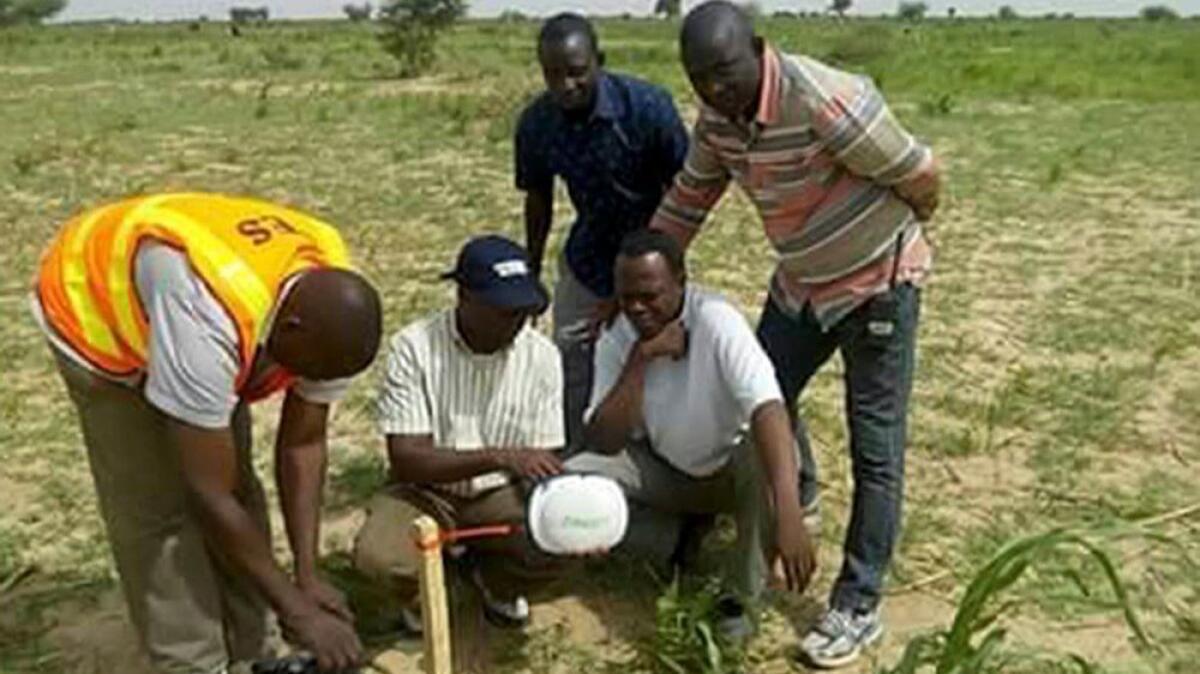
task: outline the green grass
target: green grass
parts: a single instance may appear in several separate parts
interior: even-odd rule
[[[744,665],[744,653],[724,641],[714,616],[721,589],[719,583],[711,582],[690,588],[685,587],[677,577],[663,592],[656,603],[655,629],[652,637],[647,640],[642,651],[642,667],[659,674],[723,674],[739,671]]]
[[[1015,539],[1004,545],[972,579],[960,600],[952,623],[947,629],[911,640],[899,664],[881,674],[916,674],[927,669],[938,674],[987,674],[1005,672],[1046,670],[1094,672],[1096,668],[1083,655],[1072,653],[1056,657],[1042,657],[1003,651],[1007,630],[994,625],[1011,606],[997,600],[1029,571],[1033,564],[1062,552],[1074,552],[1076,557],[1095,566],[1115,598],[1114,604],[1141,648],[1149,649],[1151,645],[1112,557],[1093,536],[1057,529],[1049,533]],[[1086,597],[1098,583],[1085,584],[1081,581],[1076,585]]]
[[[938,250],[936,272],[925,293],[909,452],[907,527],[896,562],[893,587],[918,586],[888,599],[892,634],[878,659],[858,671],[894,665],[921,624],[948,624],[972,577],[1012,539],[1057,528],[1107,527],[1185,508],[1200,494],[1200,304],[1196,304],[1200,157],[1200,23],[1113,21],[925,22],[771,20],[761,27],[772,42],[873,76],[904,123],[939,149],[949,174],[944,206],[931,231]],[[83,207],[136,192],[187,188],[258,194],[316,212],[341,226],[362,266],[383,289],[389,331],[452,300],[437,278],[466,237],[487,230],[521,237],[521,197],[512,186],[511,130],[521,105],[542,87],[532,56],[536,23],[467,22],[450,33],[429,76],[400,82],[367,25],[316,22],[267,24],[231,39],[222,25],[61,26],[0,31],[0,311],[0,355],[6,367],[0,417],[0,583],[31,566],[36,570],[0,598],[0,672],[87,672],[89,655],[56,636],[55,628],[97,613],[116,587],[72,410],[25,306],[25,292],[40,250],[59,222]],[[1200,536],[1194,514],[1153,529],[1176,543],[1117,541],[1109,553],[1157,651],[1150,663],[1128,644],[1108,593],[1081,594],[1106,582],[1095,566],[1052,552],[1005,593],[1020,604],[996,623],[1011,630],[1006,653],[1093,649],[1097,666],[1110,672],[1189,672],[1200,655],[1200,577],[1185,559],[1200,554]],[[556,585],[538,600],[560,610],[556,594],[579,594],[575,617],[620,625],[604,638],[585,640],[574,622],[540,625],[525,638],[496,644],[497,671],[645,671],[637,646],[660,635],[654,620],[703,606],[705,594],[683,586],[669,611],[655,610],[656,584],[620,565],[590,570],[583,583]],[[804,401],[825,483],[822,574],[809,598],[775,600],[747,657],[749,671],[789,671],[790,651],[835,576],[851,491],[837,359],[816,377]],[[761,307],[772,260],[756,216],[745,198],[733,190],[689,254],[693,279],[721,289],[753,319]],[[334,419],[328,515],[339,523],[351,517],[383,480],[383,447],[371,421],[376,373],[357,383]],[[613,20],[599,26],[611,67],[666,84],[687,116],[696,109],[676,58],[675,22]],[[324,567],[357,596],[375,649],[393,645],[386,612],[371,610],[373,590],[346,569],[346,531],[338,531]],[[696,655],[693,629],[660,641],[661,651]],[[276,408],[256,412],[256,442],[268,448]],[[570,222],[570,207],[560,190],[557,222]],[[259,452],[258,468],[269,475],[269,451]],[[1057,665],[1021,662],[1030,673]]]

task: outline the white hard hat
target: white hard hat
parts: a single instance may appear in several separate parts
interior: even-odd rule
[[[560,555],[574,555],[611,549],[622,541],[628,524],[628,509],[624,493],[616,482],[609,478],[596,475],[568,474],[555,477],[540,483],[530,494],[527,511],[527,531],[534,544],[544,552]]]

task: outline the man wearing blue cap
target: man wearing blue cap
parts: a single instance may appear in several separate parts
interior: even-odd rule
[[[508,239],[492,235],[473,239],[461,251],[455,268],[442,276],[457,283],[457,304],[404,327],[390,341],[378,404],[379,428],[386,438],[389,462],[389,485],[369,506],[370,514],[356,542],[356,565],[368,574],[415,591],[417,556],[407,535],[409,522],[418,512],[432,515],[443,527],[460,528],[482,525],[523,522],[528,481],[558,475],[563,468],[555,451],[564,445],[561,360],[555,344],[531,327],[529,318],[543,312],[548,303],[547,292],[534,274],[526,251]],[[528,572],[546,564],[521,536],[473,541],[466,550],[471,566],[471,577],[481,592],[485,614],[495,624],[518,627],[528,621],[528,602],[511,588],[513,573]],[[420,629],[411,604],[404,617],[410,628]]]

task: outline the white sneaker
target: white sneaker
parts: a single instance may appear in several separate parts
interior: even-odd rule
[[[820,504],[820,496],[818,495],[812,502],[803,505],[803,523],[809,535],[811,541],[819,544],[822,531],[822,520]]]
[[[865,649],[879,640],[885,631],[878,609],[865,613],[854,613],[842,610],[830,609],[804,637],[800,645],[801,655],[809,665],[823,669],[831,669],[845,666],[857,660]]]

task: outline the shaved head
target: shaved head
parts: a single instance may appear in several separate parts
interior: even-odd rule
[[[754,30],[751,20],[741,8],[724,0],[713,0],[697,7],[686,16],[681,32],[681,46],[686,64],[693,57],[701,58],[723,53],[740,45],[751,45],[754,38]]]
[[[365,278],[355,272],[343,269],[323,268],[302,272],[280,307],[266,346],[272,359],[296,375],[315,380],[335,379],[351,376],[360,372],[370,365],[379,347],[382,329],[381,303],[376,291]]]
[[[566,12],[553,16],[544,23],[539,33],[538,42],[539,50],[548,47],[577,38],[582,38],[590,49],[594,51],[599,51],[599,44],[597,35],[593,26],[586,18],[578,14]]]
[[[757,38],[750,18],[741,8],[724,0],[712,0],[697,7],[688,14],[683,24],[680,39],[683,64],[695,91],[708,106],[730,119],[744,119],[750,117],[756,103],[761,79],[761,41]]]

